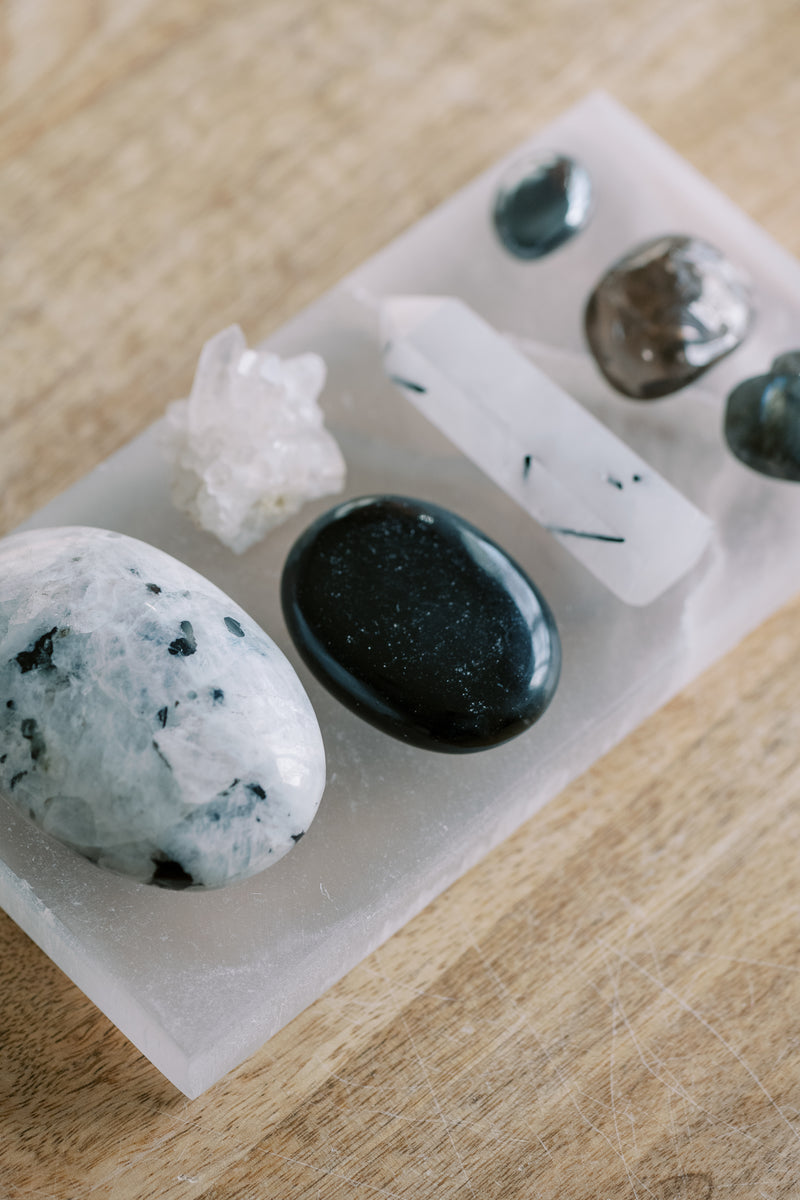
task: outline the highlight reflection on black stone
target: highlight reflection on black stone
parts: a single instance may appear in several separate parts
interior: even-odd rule
[[[548,155],[524,159],[514,163],[502,178],[495,201],[493,217],[496,230],[505,247],[515,256],[524,259],[536,259],[550,253],[572,237],[588,223],[592,206],[592,190],[590,177],[584,167],[571,158],[561,155]]]
[[[751,468],[770,477],[800,482],[800,350],[777,356],[768,373],[743,381],[729,395],[726,408],[724,430],[727,443],[734,455]]]
[[[287,625],[298,650],[318,679],[351,710],[389,734],[427,749],[456,752],[476,750],[501,743],[525,730],[544,712],[556,689],[560,668],[560,643],[552,613],[532,582],[499,546],[461,518],[435,505],[403,497],[379,496],[347,502],[334,508],[309,527],[292,548],[282,575],[282,604]]]
[[[599,368],[613,387],[633,399],[653,399],[672,393],[691,383],[741,343],[749,328],[752,317],[750,290],[744,275],[711,244],[689,236],[664,236],[647,241],[623,257],[603,276],[591,294],[585,311],[585,329],[588,342]]]

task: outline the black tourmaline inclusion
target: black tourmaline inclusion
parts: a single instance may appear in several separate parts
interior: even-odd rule
[[[387,733],[424,748],[443,751],[473,751],[498,744],[526,730],[546,709],[558,683],[561,655],[557,630],[548,606],[531,581],[497,544],[459,517],[435,505],[401,497],[380,496],[351,501],[334,508],[312,525],[292,547],[282,577],[282,599],[285,618],[296,647],[319,680],[349,708]]]

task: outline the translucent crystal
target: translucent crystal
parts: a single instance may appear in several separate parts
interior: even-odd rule
[[[711,521],[627,446],[467,306],[453,297],[389,297],[382,306],[386,372],[418,409],[493,480],[555,536],[561,544],[619,598],[632,605],[648,604],[686,573],[698,560],[710,538]]]
[[[313,352],[282,360],[277,354],[248,349],[241,328],[233,325],[209,340],[203,348],[189,398],[170,405],[166,419],[166,445],[173,462],[173,502],[202,528],[214,534],[233,551],[240,554],[310,500],[342,490],[346,467],[337,443],[326,427],[317,399],[324,385],[327,370],[321,357]]]

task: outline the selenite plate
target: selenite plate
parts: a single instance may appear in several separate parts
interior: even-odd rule
[[[285,632],[278,597],[281,567],[294,537],[334,500],[311,505],[240,559],[195,529],[171,506],[157,423],[33,517],[27,525],[89,524],[115,529],[155,544],[211,578],[270,632],[296,665],[319,716],[328,755],[328,784],[318,817],[300,845],[273,868],[243,883],[209,894],[160,891],[105,873],[49,839],[1,800],[0,901],[9,914],[179,1089],[195,1097],[247,1056],[634,727],[800,588],[800,488],[756,475],[730,456],[721,433],[724,399],[734,383],[765,371],[776,354],[797,346],[800,327],[800,265],[611,98],[596,94],[582,102],[403,235],[268,341],[282,354],[316,349],[330,365],[322,406],[349,462],[348,497],[376,491],[405,493],[448,506],[477,525],[517,557],[547,597],[562,633],[564,662],[560,688],[539,724],[509,744],[477,755],[450,756],[410,748],[363,723],[326,694],[304,669]],[[434,430],[383,376],[372,295],[430,293],[457,295],[526,352],[716,522],[712,546],[689,575],[647,608],[622,604]],[[611,392],[586,354],[582,334],[583,301],[603,271],[634,244],[659,233],[704,235],[752,275],[758,318],[747,343],[688,390],[652,404],[634,403]],[[500,246],[489,219],[496,183],[511,160],[532,149],[572,154],[589,168],[595,185],[595,215],[588,228],[550,256],[532,263],[515,260]]]

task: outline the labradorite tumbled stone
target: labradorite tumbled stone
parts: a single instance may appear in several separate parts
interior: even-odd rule
[[[436,505],[397,496],[376,496],[345,502],[325,514],[300,537],[289,554],[282,578],[282,603],[289,631],[301,655],[318,679],[345,705],[383,731],[418,746],[439,751],[474,751],[500,743],[526,730],[546,710],[558,682],[561,655],[557,628],[548,606],[532,582],[498,545],[458,516]]]
[[[591,293],[585,312],[585,334],[598,366],[611,385],[628,397],[647,400],[670,394],[691,383],[742,342],[751,324],[752,312],[749,286],[743,274],[714,247],[701,239],[685,236],[662,236],[637,247],[608,270]]]
[[[494,203],[493,218],[497,233],[507,250],[516,257],[523,259],[536,259],[549,254],[571,238],[587,224],[591,215],[592,203],[592,189],[590,177],[583,166],[568,156],[552,154],[524,159],[512,164],[501,180]]]
[[[744,380],[730,394],[727,402],[724,425],[725,438],[734,455],[751,468],[767,476],[800,482],[800,352],[795,351],[777,356],[767,374]]]

